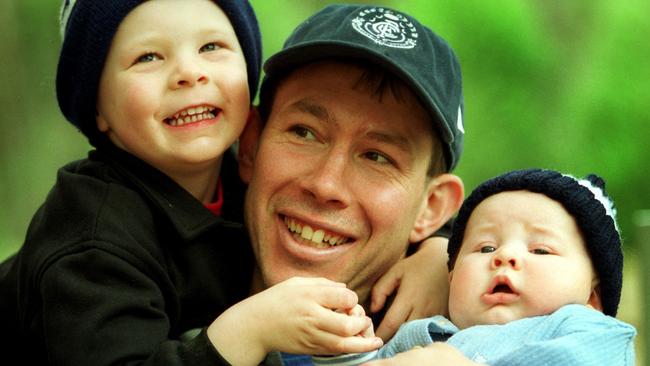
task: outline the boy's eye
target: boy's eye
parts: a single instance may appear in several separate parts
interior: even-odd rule
[[[220,48],[216,43],[212,42],[210,43],[208,43],[202,46],[199,51],[200,53],[204,52],[208,52],[215,51]]]
[[[374,162],[376,162],[380,164],[391,164],[392,162],[387,156],[381,153],[374,151],[368,151],[363,154],[365,158]]]
[[[141,63],[146,63],[155,61],[161,59],[157,54],[153,53],[147,53],[138,57],[134,63],[134,64]]]
[[[313,140],[317,139],[314,133],[309,129],[303,126],[294,126],[289,130],[299,137],[303,139]]]

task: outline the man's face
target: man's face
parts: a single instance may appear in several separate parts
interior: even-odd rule
[[[416,218],[427,202],[427,170],[433,145],[430,119],[413,94],[404,88],[399,103],[389,91],[380,100],[367,85],[358,82],[363,70],[355,66],[333,62],[321,62],[302,67],[285,78],[277,88],[271,111],[258,142],[253,172],[246,198],[246,219],[264,285],[270,286],[294,276],[320,276],[345,283],[359,294],[361,301],[365,300],[373,283],[404,254]]]

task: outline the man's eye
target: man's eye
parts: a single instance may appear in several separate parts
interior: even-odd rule
[[[313,140],[317,139],[314,133],[309,129],[303,126],[294,126],[289,130],[299,137],[303,139]]]
[[[220,47],[220,46],[213,42],[209,43],[208,43],[202,46],[199,51],[200,53],[205,52],[210,52],[218,50]]]
[[[480,249],[480,253],[491,253],[495,251],[496,249],[496,248],[492,246],[486,245],[487,246],[482,246]]]
[[[134,64],[141,63],[146,63],[155,61],[161,59],[161,57],[154,53],[147,53],[138,57],[134,63]]]
[[[363,154],[365,158],[374,162],[376,162],[380,164],[392,164],[392,160],[390,159],[385,155],[381,153],[374,151],[369,151]]]

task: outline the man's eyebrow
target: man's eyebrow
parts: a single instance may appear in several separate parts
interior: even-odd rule
[[[309,114],[315,117],[320,120],[330,123],[336,122],[336,118],[330,114],[327,108],[323,106],[308,99],[302,99],[290,105],[288,109],[298,111]]]
[[[331,114],[327,108],[308,99],[302,99],[289,106],[288,110],[295,110],[312,115],[322,121],[328,123],[337,124],[337,118]],[[390,144],[395,146],[401,150],[408,153],[412,152],[412,145],[409,139],[403,136],[396,134],[388,133],[380,131],[370,131],[365,134],[365,136],[370,139],[379,142]]]
[[[365,135],[370,139],[375,141],[392,145],[403,151],[407,153],[412,153],[412,145],[409,139],[405,137],[400,135],[387,133],[376,131],[370,131]]]

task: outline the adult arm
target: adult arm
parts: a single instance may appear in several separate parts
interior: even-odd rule
[[[375,333],[385,341],[391,338],[402,324],[407,321],[419,319],[434,315],[447,315],[447,309],[449,286],[447,264],[447,238],[443,236],[435,236],[427,239],[419,245],[418,251],[401,260],[392,267],[373,287],[372,294],[371,312],[376,312],[383,308],[387,299],[393,292],[397,291],[396,296]]]

